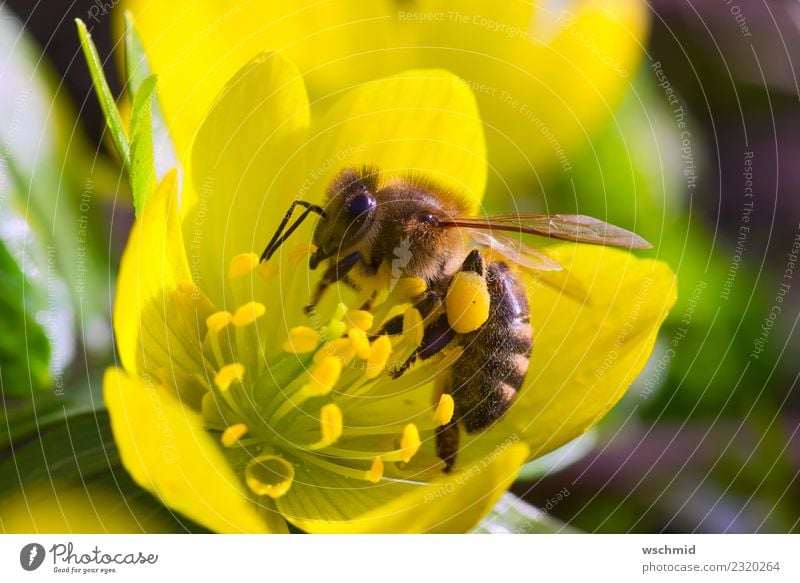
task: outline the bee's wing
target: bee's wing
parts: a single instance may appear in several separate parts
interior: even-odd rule
[[[520,241],[500,235],[476,229],[468,229],[466,234],[469,239],[475,243],[493,250],[511,262],[534,271],[561,271],[563,266],[543,253],[526,245]]]
[[[648,242],[636,234],[624,229],[585,215],[574,215],[511,214],[486,217],[467,217],[441,220],[440,226],[496,231],[509,231],[531,234],[577,242],[631,248],[648,249],[652,247]]]

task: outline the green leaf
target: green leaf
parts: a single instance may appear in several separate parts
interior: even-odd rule
[[[529,504],[523,500],[510,493],[505,493],[498,502],[495,507],[473,532],[481,534],[537,534],[574,533],[581,532],[551,517],[545,512]]]
[[[50,346],[45,330],[32,316],[35,302],[32,287],[2,241],[0,241],[0,329],[4,331],[0,336],[0,394],[15,396],[25,396],[48,387],[51,379],[49,368]]]
[[[90,74],[114,144],[126,168],[130,171],[130,148],[121,117],[115,101],[104,75],[101,61],[97,50],[85,25],[81,19],[75,19],[83,52],[90,70]]]
[[[137,217],[140,216],[150,194],[155,177],[153,141],[151,117],[151,109],[156,81],[155,76],[151,76],[143,81],[134,95],[133,100],[130,126],[131,130],[131,158],[130,177],[133,193],[134,206]]]
[[[131,12],[126,10],[125,17],[125,65],[127,88],[130,94],[136,95],[145,80],[153,74],[143,45],[139,36],[135,29]],[[152,137],[154,152],[154,164],[157,178],[159,182],[171,169],[180,167],[177,156],[157,95],[151,102]]]

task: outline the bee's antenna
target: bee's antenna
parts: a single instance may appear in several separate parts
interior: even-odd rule
[[[273,236],[260,257],[260,261],[269,260],[282,243],[294,232],[311,212],[315,212],[324,218],[326,216],[323,207],[300,200],[293,201]],[[306,209],[294,223],[281,235],[288,222],[292,215],[294,210],[297,205],[303,206]]]

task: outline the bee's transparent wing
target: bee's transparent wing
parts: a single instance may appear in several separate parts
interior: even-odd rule
[[[442,220],[439,226],[496,231],[508,231],[531,234],[577,242],[629,248],[650,249],[651,245],[641,237],[627,230],[585,215],[575,215],[510,214],[485,217],[467,217]]]
[[[513,263],[534,271],[561,271],[563,266],[543,253],[526,245],[519,240],[476,229],[468,229],[467,236],[472,242],[490,249]]]

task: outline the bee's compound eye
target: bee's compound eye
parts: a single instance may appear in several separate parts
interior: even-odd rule
[[[376,205],[375,198],[368,194],[357,194],[348,201],[346,207],[347,214],[351,217],[356,218],[374,209]]]
[[[417,219],[419,222],[434,226],[436,225],[438,221],[434,215],[430,213],[421,213],[417,215]]]

